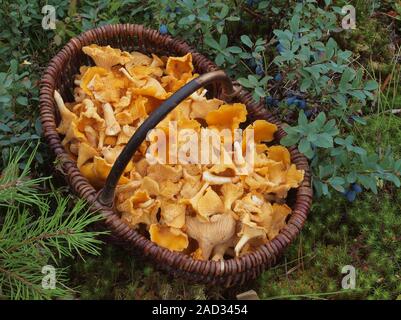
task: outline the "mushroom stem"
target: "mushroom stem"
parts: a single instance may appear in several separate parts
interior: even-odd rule
[[[251,238],[247,234],[243,234],[235,247],[235,254],[237,257],[244,246]]]
[[[121,128],[114,115],[114,112],[112,106],[108,103],[104,103],[103,106],[104,117],[106,124],[106,129],[105,131],[106,135],[111,136],[116,136],[121,130]]]

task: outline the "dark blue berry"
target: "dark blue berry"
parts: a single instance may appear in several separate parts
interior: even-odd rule
[[[305,113],[306,117],[309,118],[313,115],[313,111],[311,110],[306,110]]]
[[[262,76],[264,75],[264,71],[262,66],[261,65],[257,65],[255,70],[256,74]]]
[[[356,184],[356,183],[352,185],[352,189],[357,193],[361,193],[363,191],[362,187],[358,184]]]
[[[346,197],[349,202],[354,202],[356,198],[357,194],[357,192],[353,190],[348,190],[346,194]]]
[[[280,53],[284,52],[285,50],[284,46],[280,43],[276,46],[277,51]]]
[[[270,106],[277,107],[279,103],[279,101],[271,96],[269,96],[265,98],[265,101],[268,106]]]
[[[297,99],[297,97],[293,96],[288,98],[287,99],[286,101],[288,105],[291,105],[296,103]]]
[[[251,7],[254,6],[255,2],[254,0],[247,0],[247,5]]]
[[[168,13],[172,12],[171,8],[168,4],[165,11]]]
[[[176,7],[174,11],[176,13],[181,13],[182,11],[180,7]]]
[[[248,66],[252,69],[256,68],[257,64],[255,58],[251,57],[253,58],[248,59]]]
[[[279,73],[275,75],[274,80],[278,82],[282,81],[283,78],[281,74]]]
[[[161,24],[159,30],[160,33],[162,34],[166,34],[168,33],[168,29],[166,25],[165,24]]]
[[[307,109],[306,108],[306,101],[301,99],[297,99],[296,102],[297,107],[303,110]]]

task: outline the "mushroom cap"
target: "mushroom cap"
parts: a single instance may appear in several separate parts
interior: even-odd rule
[[[218,130],[229,129],[233,130],[238,128],[240,123],[246,120],[247,113],[246,106],[240,103],[235,103],[231,105],[224,104],[219,107],[219,109],[209,112],[206,117],[206,121],[209,126],[210,127],[218,129]]]
[[[109,46],[99,46],[95,44],[91,44],[91,45],[83,47],[82,49],[84,53],[90,56],[98,67],[102,67],[106,69],[111,69],[112,66],[119,64],[123,65],[130,61],[130,53],[119,50],[121,49],[116,49]]]
[[[149,230],[151,241],[152,241],[159,245],[172,251],[182,251],[187,248],[189,243],[187,235],[179,229],[161,225],[159,224],[151,224]]]
[[[184,56],[180,57],[169,57],[166,64],[166,74],[172,76],[177,79],[181,79],[184,76],[188,74],[192,74],[192,73],[194,69],[192,62],[192,55],[193,54],[189,53]]]

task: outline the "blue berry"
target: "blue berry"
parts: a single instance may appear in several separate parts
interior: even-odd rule
[[[352,189],[357,193],[361,193],[363,191],[362,187],[358,184],[356,184],[356,183],[352,185]]]
[[[349,202],[354,202],[356,198],[357,194],[357,192],[353,190],[348,190],[346,194],[346,197]]]
[[[269,96],[265,98],[265,101],[268,106],[270,106],[277,107],[279,103],[279,101],[271,96]]]
[[[277,51],[280,53],[284,52],[285,48],[284,47],[280,42],[276,47]]]
[[[261,65],[257,65],[255,70],[256,74],[262,76],[264,75],[264,71]]]
[[[256,68],[257,64],[255,58],[252,58],[248,59],[248,64],[251,69],[252,69]]]
[[[306,108],[306,101],[301,99],[297,99],[296,102],[297,107],[303,110],[307,109]]]
[[[288,105],[292,105],[292,104],[296,103],[297,99],[297,97],[293,96],[288,98],[287,99],[286,101]]]
[[[174,11],[176,13],[181,13],[181,11],[182,11],[180,7],[176,7]]]
[[[313,111],[311,110],[306,110],[305,113],[306,117],[309,118],[313,115]]]
[[[251,7],[254,5],[254,1],[252,0],[247,0],[247,5]]]
[[[274,80],[278,82],[282,81],[283,78],[281,74],[279,73],[277,73],[274,78]]]
[[[166,25],[165,24],[161,24],[159,30],[160,33],[162,34],[166,34],[168,33],[168,29]]]
[[[168,13],[172,12],[171,8],[168,4],[165,11]]]

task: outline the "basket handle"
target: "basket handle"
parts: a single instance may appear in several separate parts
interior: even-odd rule
[[[220,82],[223,87],[223,95],[225,100],[230,100],[236,93],[230,79],[223,71],[219,70],[203,74],[189,82],[182,87],[165,101],[156,109],[149,116],[136,131],[120,154],[117,158],[106,180],[104,188],[100,192],[97,200],[101,205],[112,208],[114,200],[115,190],[119,180],[129,162],[139,147],[146,138],[148,132],[155,127],[181,102],[197,90],[211,83]]]

